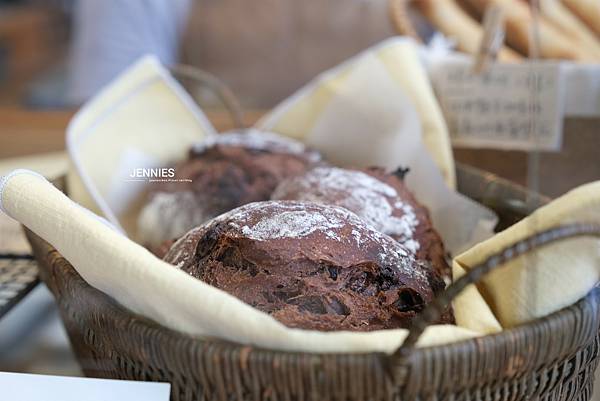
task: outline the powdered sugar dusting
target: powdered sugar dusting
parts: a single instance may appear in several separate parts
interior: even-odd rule
[[[157,245],[166,240],[177,238],[184,234],[192,228],[203,223],[214,216],[202,207],[203,202],[198,195],[190,191],[181,191],[172,193],[164,192],[158,192],[154,194],[150,200],[141,211],[138,218],[138,235],[141,242],[153,245]]]
[[[304,237],[316,231],[322,232],[330,238],[337,239],[337,235],[330,230],[344,226],[342,222],[332,217],[316,213],[310,213],[306,211],[287,211],[269,218],[263,219],[255,225],[251,229],[247,226],[242,227],[242,232],[250,238],[257,240],[263,240],[285,238],[299,238]]]
[[[260,241],[289,238],[301,238],[317,232],[323,234],[329,238],[340,241],[339,237],[333,230],[343,227],[346,223],[343,217],[334,209],[330,208],[308,209],[304,207],[299,208],[297,202],[279,202],[271,201],[269,205],[269,214],[264,216],[253,226],[244,225],[241,229],[242,234],[251,239]],[[252,212],[265,203],[257,202],[235,210],[227,218],[233,220],[246,220]]]
[[[289,154],[299,156],[303,156],[313,162],[317,162],[321,160],[321,155],[317,152],[308,150],[304,144],[300,142],[274,133],[261,131],[254,129],[251,129],[240,132],[234,131],[208,137],[202,142],[194,145],[194,151],[200,153],[208,149],[217,145],[238,146],[256,150],[270,151]]]
[[[417,226],[419,222],[412,206],[399,200],[397,191],[392,187],[362,172],[332,167],[318,167],[299,177],[292,178],[281,183],[275,191],[272,199],[283,199],[291,190],[301,192],[295,197],[300,200],[321,203],[334,203],[355,213],[369,225],[386,234],[395,236],[397,240],[413,253],[418,252],[419,244],[413,237]],[[401,209],[403,213],[399,218],[393,215],[394,209]]]
[[[404,246],[366,223],[355,214],[343,207],[300,201],[266,201],[247,204],[215,218],[206,224],[225,223],[241,236],[257,241],[279,240],[292,238],[299,239],[312,235],[323,235],[323,245],[327,241],[347,242],[350,247],[364,246],[368,241],[374,242],[379,249],[379,262],[386,265],[392,265],[405,270],[411,274],[424,275],[419,269],[414,269],[415,259]],[[344,226],[350,226],[351,236],[341,236],[339,232]]]

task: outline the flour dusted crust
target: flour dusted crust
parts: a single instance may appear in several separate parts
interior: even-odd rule
[[[379,232],[345,208],[308,202],[288,201],[267,201],[253,203],[237,208],[190,231],[173,245],[164,259],[191,275],[231,294],[267,313],[289,327],[328,331],[335,330],[367,331],[381,329],[408,327],[411,321],[444,287],[444,281],[423,263],[416,260],[409,250],[388,236]],[[451,314],[447,314],[443,321],[452,322]]]
[[[220,214],[247,203],[269,199],[272,192],[279,182],[286,178],[303,173],[318,164],[321,160],[319,153],[308,149],[300,142],[274,134],[252,130],[240,132],[230,132],[210,137],[192,148],[187,159],[176,166],[176,179],[188,179],[192,182],[159,182],[151,184],[149,200],[140,213],[138,221],[138,235],[140,242],[155,247],[164,241],[177,238],[192,228]]]
[[[446,279],[450,279],[450,269],[445,259],[443,244],[439,235],[433,227],[427,209],[417,201],[404,184],[401,169],[398,174],[388,173],[379,168],[371,168],[360,171],[327,166],[321,166],[308,171],[304,174],[286,179],[277,187],[272,196],[276,200],[280,199],[307,201],[341,206],[355,213],[368,224],[377,230],[389,235],[400,243],[419,259],[429,261],[435,270]]]
[[[192,154],[201,155],[216,147],[241,147],[248,150],[287,154],[300,157],[318,163],[321,159],[321,155],[317,152],[313,150],[308,150],[302,142],[273,133],[251,129],[243,131],[233,131],[222,134],[209,137],[192,147]]]

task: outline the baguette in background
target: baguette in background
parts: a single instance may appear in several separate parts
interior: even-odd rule
[[[533,20],[529,7],[525,2],[518,0],[466,0],[482,15],[489,6],[495,5],[503,7],[505,13],[506,25],[506,35],[509,45],[523,54],[528,55],[530,50],[530,30]],[[595,61],[594,55],[587,51],[583,50],[569,39],[560,31],[543,19],[540,19],[539,31],[540,39],[540,57],[550,59],[559,59],[579,61]]]
[[[481,40],[483,36],[483,28],[472,18],[456,4],[455,0],[418,0],[414,3],[431,24],[445,35],[456,40],[458,49],[469,54],[476,54],[479,50]],[[498,59],[505,62],[516,61],[521,59],[521,55],[505,46],[499,52]]]
[[[600,36],[600,0],[562,0],[563,3],[597,35]]]
[[[539,0],[540,10],[542,16],[564,34],[580,44],[586,52],[593,56],[595,60],[600,60],[600,42],[594,33],[563,4],[558,0]],[[599,5],[600,5],[600,0],[597,0]]]

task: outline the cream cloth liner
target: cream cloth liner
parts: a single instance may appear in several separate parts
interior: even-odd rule
[[[590,291],[600,280],[600,243],[597,238],[576,238],[559,242],[515,259],[505,267],[486,276],[478,286],[483,296],[494,312],[503,327],[511,327],[551,313],[574,303]],[[492,238],[477,245],[455,258],[454,267],[461,267],[467,270],[496,252],[513,243],[537,232],[564,224],[581,222],[600,224],[600,180],[577,188],[539,209],[527,218],[496,235]]]
[[[84,106],[71,121],[67,130],[67,148],[74,168],[68,175],[69,194],[86,207],[105,216],[121,230],[131,233],[133,224],[128,218],[144,190],[143,183],[127,180],[134,169],[141,168],[161,167],[173,161],[184,158],[188,149],[207,135],[214,135],[215,131],[206,117],[189,96],[154,56],[146,56],[115,79],[115,84],[109,85]],[[143,153],[139,148],[141,138],[143,142]]]
[[[366,60],[376,61],[383,68],[375,73],[363,76],[367,86],[371,80],[382,76],[389,78],[389,87],[399,87],[408,97],[416,109],[421,125],[423,142],[443,176],[445,182],[451,188],[455,188],[456,183],[454,163],[448,130],[440,107],[436,99],[428,77],[417,54],[417,46],[413,40],[405,37],[395,37],[386,40],[370,48],[332,69],[322,74],[282,103],[257,123],[257,127],[273,131],[311,143],[311,135],[315,135],[314,131],[327,109],[328,104],[337,97],[343,96],[346,82],[357,67]],[[371,110],[371,119],[376,128],[380,120],[389,119],[389,111],[385,108],[375,109]],[[363,99],[356,97],[350,100],[356,103],[374,101],[383,99],[389,102],[403,101],[395,97],[386,97],[381,93],[378,98],[374,97]],[[357,112],[363,112],[363,108],[357,108]],[[397,159],[396,166],[402,161]],[[370,135],[365,131],[364,136]]]
[[[408,333],[404,329],[379,331],[367,333],[347,332],[324,332],[290,329],[234,297],[194,278],[158,259],[148,251],[104,223],[96,216],[76,204],[55,188],[40,175],[26,170],[15,170],[0,181],[0,208],[54,246],[76,269],[89,284],[109,295],[125,307],[141,315],[146,316],[167,327],[195,336],[220,338],[270,349],[294,351],[325,352],[394,352]],[[432,345],[462,340],[484,334],[465,327],[439,325],[428,328],[419,345]],[[479,316],[477,330],[487,318],[489,325],[486,331],[496,331],[500,328],[475,289],[463,292],[461,305],[468,307],[467,315]]]

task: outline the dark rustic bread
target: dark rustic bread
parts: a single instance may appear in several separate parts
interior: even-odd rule
[[[407,248],[419,259],[430,262],[435,270],[448,282],[451,276],[450,268],[445,258],[445,252],[441,238],[432,225],[427,208],[418,202],[402,181],[406,170],[399,169],[396,173],[388,173],[382,168],[370,168],[362,170],[354,170],[323,166],[312,169],[301,175],[285,179],[273,193],[272,199],[308,201],[340,206],[350,210],[376,229],[391,236]]]
[[[251,130],[243,132],[228,132],[208,139],[190,150],[188,159],[176,165],[176,181],[151,183],[149,201],[142,210],[138,221],[139,241],[156,248],[163,241],[179,237],[192,228],[213,217],[246,203],[269,199],[272,192],[281,180],[302,173],[319,163],[321,159],[318,153],[308,149],[300,142],[273,134]]]
[[[338,330],[366,331],[408,327],[413,319],[444,287],[443,280],[423,263],[417,261],[402,245],[366,224],[353,213],[341,207],[296,201],[268,201],[248,204],[216,218],[190,231],[173,245],[164,259],[196,278],[227,292],[273,317],[289,327],[327,331]],[[453,322],[449,312],[442,321]]]

